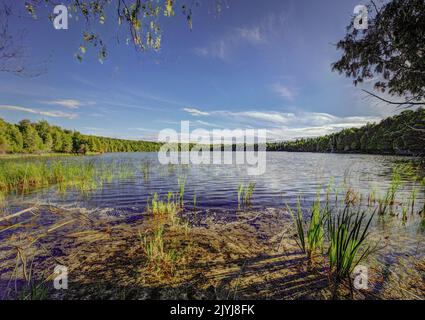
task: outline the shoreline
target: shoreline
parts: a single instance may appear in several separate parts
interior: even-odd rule
[[[99,152],[88,152],[84,154],[70,153],[50,153],[30,154],[32,153],[24,154],[17,153],[5,154],[0,154],[0,160],[14,159],[37,158],[50,157],[73,156],[93,156],[122,153],[128,154],[137,153],[157,153],[157,151],[121,151],[119,152],[107,152],[103,153]],[[301,153],[322,154],[345,155],[367,155],[388,156],[403,157],[412,158],[420,160],[424,160],[424,156],[412,154],[390,153],[369,152],[351,151],[344,152],[342,151],[329,152],[321,151],[314,151],[292,150],[266,150],[266,152],[277,153],[281,152],[294,153]],[[208,152],[214,152],[213,150]],[[235,150],[230,152],[236,152]]]
[[[181,214],[181,223],[173,224],[169,220],[142,213],[123,218],[109,217],[105,218],[91,217],[77,210],[65,210],[53,207],[43,206],[19,217],[20,221],[32,218],[9,235],[13,242],[2,240],[0,290],[5,299],[16,298],[16,291],[4,287],[10,280],[25,292],[27,282],[21,261],[23,259],[32,265],[31,280],[37,284],[43,284],[41,291],[47,299],[236,299],[332,299],[332,284],[328,277],[328,268],[326,260],[318,254],[312,266],[296,244],[291,217],[286,210],[269,208],[260,212],[251,210],[240,212],[237,220],[230,222],[215,220],[213,210],[209,216],[201,217],[201,212],[188,212],[184,214],[201,219],[202,223],[185,223]],[[425,259],[416,262],[415,270],[406,261],[391,267],[404,268],[405,279],[401,280],[385,274],[385,267],[374,266],[370,279],[371,291],[355,291],[354,299],[425,299],[425,288],[421,283],[421,275],[425,269]],[[164,252],[173,253],[159,264],[148,260],[142,239],[150,239],[159,225],[163,232]],[[69,290],[55,291],[49,279],[57,263],[68,267],[69,275]],[[349,288],[345,285],[339,289],[339,299],[350,299]],[[49,225],[32,227],[39,219],[47,220]],[[19,256],[15,248],[21,248]],[[18,269],[13,268],[18,262]],[[401,285],[404,290],[397,290]]]

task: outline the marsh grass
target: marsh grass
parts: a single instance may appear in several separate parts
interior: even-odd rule
[[[164,230],[163,226],[159,226],[154,230],[152,235],[143,235],[139,229],[139,236],[140,242],[145,254],[147,261],[148,266],[153,267],[157,271],[168,269],[173,269],[178,257],[177,250],[173,249],[166,249],[164,243]]]
[[[417,196],[418,190],[415,186],[412,189],[410,197],[410,201],[411,213],[412,217],[414,214],[415,204]]]
[[[154,193],[151,202],[150,206],[148,208],[148,212],[151,212],[152,214],[161,216],[168,215],[173,217],[176,215],[180,208],[178,203],[176,200],[176,195],[171,192],[169,192],[167,196],[167,200],[161,200],[157,193]]]
[[[252,199],[255,187],[255,183],[251,182],[249,182],[247,186],[241,183],[238,186],[237,194],[238,204],[239,211],[242,207],[247,208],[252,205]]]
[[[56,186],[57,190],[60,194],[64,194],[70,190],[75,190],[84,195],[88,194],[92,191],[103,187],[104,183],[109,183],[116,179],[130,179],[134,174],[134,169],[129,163],[121,162],[105,163],[101,161],[95,161],[92,159],[84,159],[64,158],[60,159],[52,158],[42,159],[20,159],[12,161],[8,160],[0,161],[0,193],[4,195],[11,194],[25,194],[31,191],[52,186]]]
[[[365,211],[355,210],[353,213],[353,208],[347,205],[342,211],[338,213],[335,218],[331,213],[328,217],[327,224],[327,231],[329,244],[328,251],[328,256],[331,274],[334,281],[334,297],[336,296],[338,285],[344,280],[348,279],[352,293],[351,273],[357,265],[371,253],[371,247],[364,242],[369,235],[368,231],[374,215],[374,211],[368,218]]]
[[[181,209],[179,204],[178,195],[171,192],[169,192],[166,201],[161,200],[157,193],[154,193],[151,202],[150,200],[149,211],[154,215],[153,223],[154,231],[150,234],[142,234],[139,229],[139,235],[141,246],[146,257],[148,267],[154,270],[156,274],[164,274],[173,272],[179,259],[184,256],[187,248],[185,248],[178,246],[166,249],[165,240],[165,225],[176,231],[182,231],[187,239],[191,229],[188,221],[184,221],[177,215]]]
[[[305,224],[303,216],[300,202],[300,198],[298,198],[297,205],[296,216],[290,206],[286,205],[287,209],[290,213],[293,219],[294,223],[295,224],[298,238],[298,240],[296,240],[297,244],[302,251],[303,253],[307,253],[305,237]]]
[[[375,211],[371,214],[360,210],[361,206],[355,201],[358,205],[353,207],[350,195],[350,201],[347,201],[347,195],[342,203],[344,207],[341,210],[336,199],[332,205],[329,200],[331,198],[327,195],[325,202],[321,204],[320,197],[319,192],[310,210],[310,214],[308,219],[304,219],[300,198],[297,203],[296,212],[289,206],[286,206],[292,217],[297,235],[296,243],[308,259],[309,266],[313,263],[317,254],[322,253],[328,257],[330,278],[334,284],[334,296],[341,281],[349,281],[351,289],[351,273],[356,266],[371,253],[372,249],[366,242],[366,240]]]
[[[141,166],[141,169],[143,177],[145,183],[148,183],[150,178],[150,162],[148,161],[144,161]]]
[[[307,254],[309,259],[311,260],[314,254],[318,249],[322,250],[323,248],[324,234],[324,230],[323,223],[328,213],[325,208],[321,208],[320,195],[318,194],[317,198],[313,205],[311,212],[309,225],[307,231],[307,239],[308,247]]]
[[[179,197],[179,201],[180,207],[183,207],[184,205],[184,196],[185,192],[186,178],[178,178]]]
[[[311,209],[311,213],[307,222],[305,221],[302,212],[300,199],[298,199],[296,211],[295,215],[293,211],[287,204],[287,208],[293,218],[297,233],[297,243],[300,248],[307,256],[309,262],[312,262],[315,254],[319,249],[323,251],[324,237],[324,221],[328,214],[328,205],[322,208],[320,202],[319,194]]]

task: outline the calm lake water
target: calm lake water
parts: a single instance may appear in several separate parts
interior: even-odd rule
[[[76,191],[70,191],[61,196],[55,187],[36,191],[24,196],[13,196],[9,198],[9,205],[21,205],[25,202],[39,201],[67,208],[84,208],[96,213],[115,215],[123,215],[144,212],[147,201],[155,192],[165,197],[169,191],[178,192],[178,179],[186,179],[185,206],[189,209],[193,204],[193,194],[197,196],[197,208],[221,212],[231,215],[236,213],[237,205],[237,191],[239,183],[255,182],[255,187],[252,204],[254,209],[259,210],[268,207],[276,207],[283,208],[285,204],[295,205],[298,197],[302,197],[302,204],[305,208],[310,207],[320,189],[323,197],[328,184],[332,181],[333,186],[341,191],[349,187],[362,193],[365,200],[372,189],[379,196],[383,197],[391,182],[393,168],[398,164],[412,161],[412,158],[372,155],[268,152],[266,171],[262,176],[247,176],[247,168],[243,165],[166,165],[159,164],[157,153],[120,153],[81,157],[59,158],[63,161],[90,161],[96,163],[114,164],[114,167],[127,168],[129,174],[116,178],[85,196]],[[381,219],[375,219],[373,236],[379,242],[385,243],[385,261],[391,261],[401,255],[424,257],[424,227],[419,215],[415,213],[404,223],[400,217],[387,216]],[[401,187],[398,196],[399,201],[408,203],[414,183],[406,179]],[[424,200],[423,188],[417,185],[418,191],[416,203],[419,209]]]
[[[266,173],[258,176],[247,174],[247,167],[243,165],[193,165],[165,165],[159,164],[157,153],[117,153],[83,157],[60,158],[61,161],[90,161],[96,163],[113,163],[116,168],[127,168],[130,174],[117,178],[110,182],[104,183],[102,187],[85,196],[76,191],[68,191],[65,196],[58,194],[56,187],[36,191],[23,197],[19,196],[9,199],[15,201],[38,199],[56,204],[92,208],[107,208],[126,211],[144,210],[147,200],[154,192],[165,196],[169,191],[178,192],[178,179],[186,180],[185,202],[191,205],[195,192],[197,199],[197,207],[207,209],[231,209],[237,207],[237,190],[240,183],[247,184],[251,182],[256,183],[252,203],[254,208],[273,207],[282,207],[285,203],[294,204],[299,196],[307,203],[313,201],[320,189],[324,197],[324,191],[331,182],[334,189],[345,190],[348,186],[366,195],[373,190],[379,195],[383,196],[391,182],[392,169],[398,164],[413,160],[409,158],[375,155],[267,152]],[[409,197],[413,186],[412,181],[405,180],[398,195],[401,200]],[[423,201],[423,192],[418,192],[418,202]]]

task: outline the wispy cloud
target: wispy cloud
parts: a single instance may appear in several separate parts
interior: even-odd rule
[[[221,38],[213,40],[209,45],[203,47],[195,48],[194,52],[198,55],[204,57],[216,58],[226,60],[231,52],[232,52],[240,46],[244,44],[257,45],[263,43],[265,40],[263,30],[259,26],[240,28],[233,28]]]
[[[29,108],[19,106],[9,105],[0,105],[0,109],[7,110],[22,112],[41,115],[49,117],[62,118],[73,119],[77,119],[78,115],[74,113],[68,113],[60,111],[52,110],[40,110]]]
[[[229,43],[226,40],[222,39],[223,40],[217,40],[213,41],[209,46],[196,48],[195,47],[194,51],[196,55],[206,58],[217,58],[223,60],[227,59],[226,58],[226,53],[227,55],[229,47]]]
[[[259,26],[255,26],[251,28],[236,28],[235,31],[235,36],[241,40],[244,40],[252,44],[256,44],[260,43],[264,41],[264,37],[263,32]]]
[[[296,95],[296,91],[282,84],[278,83],[272,86],[272,90],[281,97],[282,97],[288,100],[293,101]]]
[[[44,101],[40,101],[43,103],[47,105],[58,105],[66,108],[73,109],[77,109],[82,106],[86,104],[88,104],[74,99],[57,99],[59,100]]]
[[[200,47],[194,49],[194,53],[201,57],[219,59],[226,61],[229,60],[234,52],[244,45],[258,46],[268,44],[275,42],[277,37],[281,37],[285,21],[285,12],[281,13],[273,13],[268,15],[263,18],[258,20],[250,25],[239,27],[234,27],[229,29],[220,37],[211,40],[207,45]]]
[[[198,120],[195,122],[201,125],[204,125],[205,126],[218,128],[222,126],[220,126],[214,123],[204,121],[200,120]]]
[[[183,108],[182,110],[189,113],[194,116],[207,116],[211,114],[208,112],[202,111],[198,109],[194,108]]]

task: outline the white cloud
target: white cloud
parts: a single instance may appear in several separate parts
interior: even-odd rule
[[[53,110],[49,111],[46,111],[28,108],[19,106],[7,105],[0,105],[0,109],[29,113],[41,115],[51,117],[61,118],[74,119],[78,117],[78,115],[74,113],[67,113],[60,111]]]
[[[49,105],[57,105],[65,107],[71,109],[78,109],[79,107],[85,105],[82,102],[74,99],[57,99],[59,100],[46,101],[42,101],[42,103]]]
[[[218,110],[206,112],[198,109],[190,110],[192,114],[199,115],[208,115],[210,119],[214,119],[214,123],[199,121],[195,121],[201,125],[207,125],[211,127],[224,128],[231,130],[238,128],[245,128],[268,129],[268,138],[272,140],[287,140],[304,137],[313,137],[328,134],[339,131],[345,128],[360,127],[368,123],[380,121],[383,117],[367,116],[353,116],[341,117],[326,113],[310,112],[290,112],[264,111],[254,110],[237,112],[225,110]]]
[[[202,125],[210,127],[216,127],[214,128],[222,127],[214,123],[202,121],[201,120],[197,120],[196,122]]]
[[[296,94],[293,90],[286,86],[281,84],[274,84],[272,87],[273,91],[280,96],[286,99],[291,101],[294,100]]]
[[[245,117],[263,121],[275,123],[284,125],[288,124],[290,120],[294,118],[294,114],[290,113],[267,112],[254,111],[246,111],[248,112],[243,112],[233,113],[234,116],[241,117]]]
[[[183,111],[185,111],[189,113],[194,116],[206,116],[210,115],[210,113],[203,111],[200,110],[195,108],[183,108]]]

